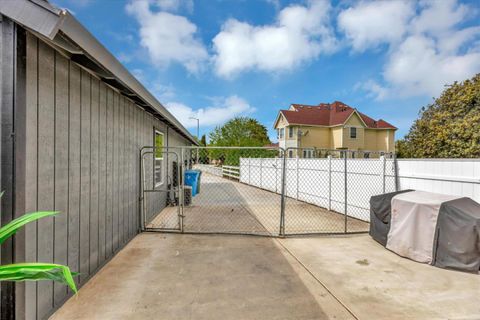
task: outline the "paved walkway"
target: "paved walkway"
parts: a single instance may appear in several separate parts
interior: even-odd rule
[[[190,232],[237,233],[242,233],[266,235],[278,235],[280,226],[280,214],[281,196],[275,193],[204,172],[202,175],[201,192],[193,198],[192,206],[185,207],[184,230]],[[285,233],[290,234],[323,233],[339,233],[344,232],[345,224],[345,216],[311,204],[287,198],[285,212]],[[167,207],[150,223],[149,227],[158,228],[178,228],[178,212],[176,207]],[[349,217],[347,223],[349,232],[368,231],[368,223]]]

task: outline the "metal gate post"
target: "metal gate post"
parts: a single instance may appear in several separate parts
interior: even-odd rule
[[[285,197],[286,177],[286,165],[287,163],[286,158],[287,160],[286,155],[287,155],[286,150],[283,150],[283,163],[282,167],[281,188],[281,198],[280,219],[280,226],[279,235],[284,237],[285,233]]]
[[[141,184],[142,190],[141,196],[142,202],[142,217],[141,215],[142,223],[142,231],[145,231],[147,218],[146,219],[147,211],[147,207],[145,199],[146,181],[145,176],[146,178],[145,168],[145,164],[144,160],[145,155],[151,153],[153,156],[154,152],[150,151],[148,151],[146,152],[141,153],[141,163],[142,173],[141,171],[142,186]]]
[[[393,167],[394,175],[395,191],[397,191],[399,190],[399,186],[398,169],[398,164],[396,154],[394,151],[393,156]]]
[[[139,232],[144,231],[143,214],[144,210],[143,209],[144,198],[143,177],[143,155],[142,157],[143,148],[140,148],[139,155],[139,197],[138,202],[139,200],[139,205],[138,210],[139,208],[138,216],[139,222],[138,220],[139,226]]]
[[[347,201],[347,193],[348,189],[347,182],[347,163],[348,151],[345,151],[344,156],[344,232],[347,233],[347,210],[348,206]]]
[[[179,185],[179,201],[180,209],[179,222],[180,232],[183,233],[184,231],[184,220],[183,222],[184,214],[184,185],[185,165],[185,149],[183,146],[181,149],[181,165]]]

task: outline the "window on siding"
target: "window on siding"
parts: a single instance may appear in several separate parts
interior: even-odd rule
[[[355,127],[350,127],[350,138],[352,139],[356,139],[357,137],[357,128]]]
[[[293,127],[289,127],[288,130],[288,132],[289,138],[293,138],[294,134],[294,129]]]
[[[155,130],[155,150],[154,167],[154,171],[155,187],[157,187],[163,184],[163,155],[164,137],[163,133],[159,132],[160,131]]]
[[[280,128],[279,131],[279,138],[282,139],[284,138],[284,131],[285,129],[284,128]]]

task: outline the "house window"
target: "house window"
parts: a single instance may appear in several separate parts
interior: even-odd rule
[[[163,157],[164,149],[163,151],[164,141],[164,137],[163,133],[159,132],[160,131],[155,130],[155,146],[154,169],[154,177],[155,187],[157,187],[163,184]]]
[[[288,152],[288,156],[289,158],[293,158],[293,150],[289,150]]]
[[[284,131],[285,129],[284,128],[280,128],[279,131],[279,139],[283,139],[284,137]]]
[[[350,138],[352,139],[356,139],[357,137],[357,128],[355,127],[350,127]]]
[[[313,150],[309,149],[305,149],[307,150],[303,150],[303,158],[312,158],[313,154]]]
[[[293,138],[294,134],[294,129],[293,127],[289,127],[288,130],[288,132],[289,138]]]

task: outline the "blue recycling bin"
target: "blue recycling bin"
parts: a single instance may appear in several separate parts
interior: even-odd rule
[[[192,196],[196,196],[197,195],[199,191],[200,179],[200,172],[196,170],[186,170],[185,173],[185,185],[190,186],[191,186],[192,190]]]
[[[197,190],[197,194],[201,193],[201,183],[202,171],[197,169],[193,169],[192,171],[194,171],[198,172],[199,175],[198,180]]]

